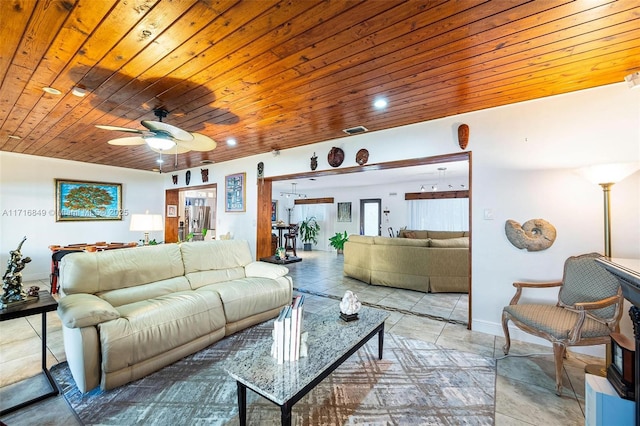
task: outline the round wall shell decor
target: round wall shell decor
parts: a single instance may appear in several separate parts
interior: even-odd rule
[[[515,247],[529,251],[540,251],[549,248],[554,242],[556,238],[556,230],[554,226],[548,222],[542,219],[532,219],[521,225],[517,222],[513,220],[507,220],[505,224],[505,231],[507,238]]]
[[[356,160],[357,164],[362,165],[366,164],[368,160],[369,156],[369,151],[365,149],[361,149],[357,152],[356,156]]]
[[[332,147],[328,154],[328,163],[333,167],[337,167],[341,165],[343,163],[344,159],[344,151],[340,148],[336,147]]]

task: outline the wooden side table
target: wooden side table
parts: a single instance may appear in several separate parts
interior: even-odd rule
[[[42,371],[47,378],[51,388],[49,392],[0,411],[0,416],[3,416],[14,411],[34,403],[59,394],[59,389],[56,383],[48,369],[46,363],[46,350],[47,352],[46,339],[47,332],[46,323],[46,313],[56,310],[58,304],[48,291],[39,291],[39,300],[16,306],[0,309],[0,321],[22,318],[40,313],[42,317],[42,360],[41,365]]]

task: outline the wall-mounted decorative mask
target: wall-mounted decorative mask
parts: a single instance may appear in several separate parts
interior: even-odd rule
[[[461,124],[458,128],[458,139],[459,145],[462,150],[466,149],[469,139],[469,126],[466,124]]]
[[[191,170],[187,171],[185,177],[187,187],[190,183],[191,175],[191,171],[189,171]]]
[[[333,167],[339,167],[342,163],[344,160],[344,152],[341,148],[337,147],[332,147],[328,154],[328,163]]]
[[[204,183],[208,182],[208,174],[209,170],[207,169],[201,169],[201,175],[203,184]]]
[[[315,155],[315,151],[314,153],[310,160],[310,167],[312,171],[315,171],[318,165],[316,153]]]
[[[368,162],[369,154],[368,150],[364,149],[360,149],[357,153],[356,156],[356,160],[357,164],[362,165],[366,164]]]

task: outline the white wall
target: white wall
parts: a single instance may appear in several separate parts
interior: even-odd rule
[[[142,238],[142,234],[129,231],[130,214],[148,212],[158,214],[163,212],[164,206],[163,176],[157,173],[134,170],[4,152],[0,152],[0,263],[5,266],[11,250],[15,249],[25,235],[27,239],[22,248],[22,255],[31,257],[32,261],[23,272],[23,280],[47,279],[50,273],[51,255],[48,245],[63,245],[77,243],[93,243],[99,241],[132,242]],[[55,185],[53,180],[57,178],[75,180],[122,183],[122,207],[125,212],[122,221],[73,221],[55,222]],[[163,232],[152,232],[149,237],[162,240]],[[45,216],[32,216],[28,211],[45,211]]]

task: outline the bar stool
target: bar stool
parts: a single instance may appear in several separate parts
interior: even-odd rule
[[[296,247],[296,243],[298,235],[299,229],[299,224],[292,224],[289,228],[288,232],[284,234],[285,244],[284,243],[285,252],[290,250],[294,253],[292,254],[297,257]]]

